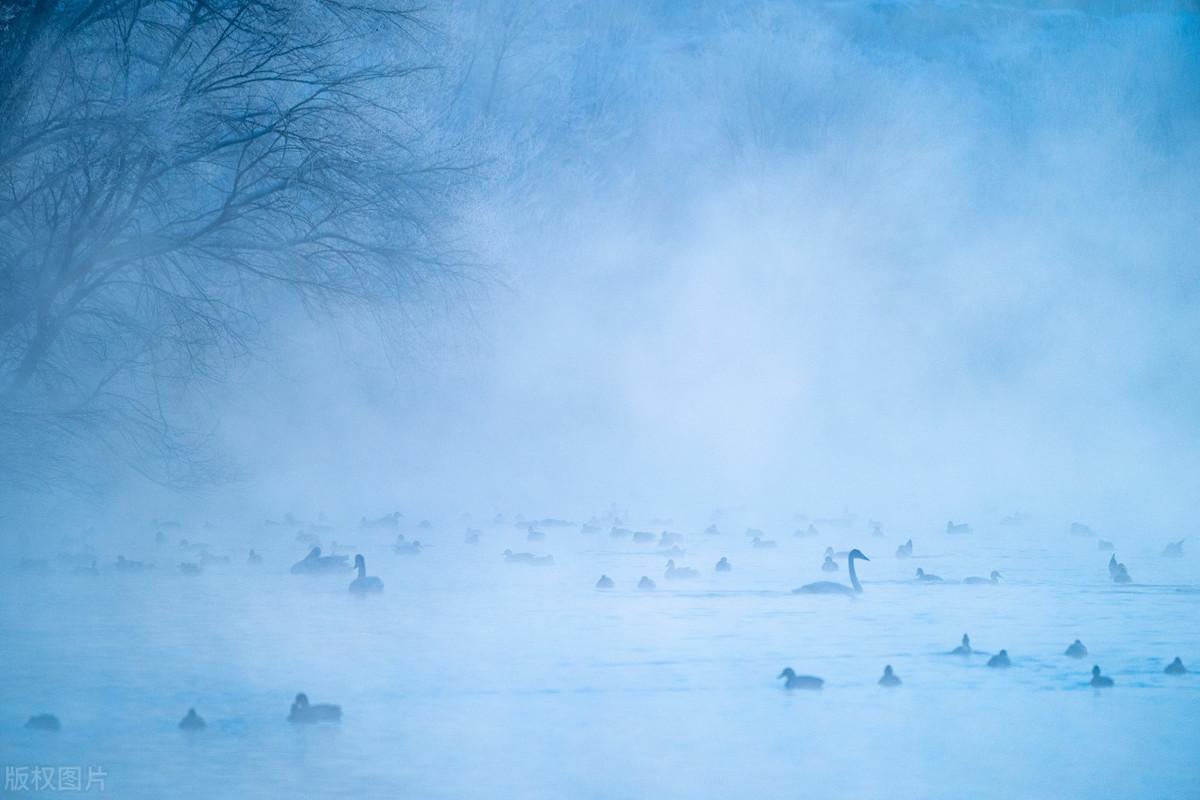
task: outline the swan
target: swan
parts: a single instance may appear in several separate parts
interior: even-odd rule
[[[799,689],[818,690],[822,688],[824,681],[819,677],[803,675],[797,675],[791,667],[786,667],[777,677],[777,679],[785,679],[784,689]]]
[[[304,559],[294,564],[290,570],[292,574],[315,574],[339,571],[348,567],[346,556],[322,556],[320,546],[314,546],[309,552]]]
[[[1011,666],[1011,662],[1006,650],[1002,648],[998,653],[990,658],[987,664],[988,667],[997,668],[1007,668]]]
[[[958,655],[970,655],[973,651],[970,642],[968,634],[964,633],[962,636],[960,645],[951,651],[951,654]]]
[[[729,572],[732,568],[726,557],[722,557],[715,566],[715,571],[720,572]]]
[[[1097,688],[1106,688],[1113,687],[1114,683],[1113,679],[1101,675],[1101,670],[1098,665],[1094,665],[1092,669],[1092,676],[1090,682],[1090,686]]]
[[[656,589],[656,583],[651,579],[646,576],[642,576],[638,583],[637,587],[639,590],[650,591]]]
[[[669,580],[691,579],[699,575],[695,569],[687,567],[676,567],[674,560],[668,560],[664,576]]]
[[[1083,658],[1087,656],[1088,651],[1085,645],[1077,638],[1065,651],[1065,655],[1074,658]]]
[[[1183,556],[1183,545],[1185,540],[1180,540],[1178,541],[1167,544],[1161,553],[1162,557],[1173,558],[1179,558]]]
[[[885,687],[893,687],[901,685],[902,681],[898,676],[896,676],[891,665],[887,665],[881,678],[879,679],[878,684]]]
[[[804,594],[842,594],[849,595],[862,593],[862,587],[857,577],[854,560],[859,559],[866,561],[871,561],[857,548],[848,552],[848,568],[851,586],[829,581],[824,581],[807,584],[793,591],[793,593]]]
[[[614,586],[614,581],[606,575],[602,575],[596,583],[594,588],[602,590],[612,589]]]
[[[55,715],[51,714],[39,714],[30,717],[24,727],[32,730],[57,731],[61,729],[61,723]]]
[[[182,730],[187,730],[191,731],[200,730],[206,727],[204,719],[197,714],[192,707],[179,723],[178,728]]]
[[[383,583],[381,579],[375,576],[366,576],[365,559],[362,554],[355,555],[355,568],[357,571],[357,577],[353,580],[349,586],[349,591],[356,594],[377,593],[383,591]]]
[[[1178,656],[1164,669],[1165,674],[1174,675],[1179,675],[1186,674],[1188,671]]]
[[[920,582],[943,582],[943,579],[939,576],[925,573],[922,567],[916,570],[916,579]]]
[[[997,584],[1002,576],[998,571],[993,570],[988,578],[973,576],[968,577],[963,580],[964,584],[980,585],[981,584]]]
[[[331,722],[341,720],[341,709],[338,705],[324,704],[310,705],[308,698],[304,693],[298,693],[289,712],[288,721],[300,723]]]
[[[908,539],[905,543],[897,547],[895,554],[896,558],[907,558],[912,556],[913,550],[913,544],[911,539]]]
[[[836,563],[831,555],[826,555],[821,566],[822,571],[830,572],[837,571],[840,569],[837,563]]]

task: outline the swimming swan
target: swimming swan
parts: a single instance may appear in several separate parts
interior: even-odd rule
[[[341,709],[338,705],[324,704],[310,705],[308,698],[304,693],[300,693],[296,697],[291,707],[288,718],[288,722],[301,723],[333,722],[341,720]]]
[[[791,667],[786,667],[777,677],[777,679],[785,679],[784,688],[789,690],[794,689],[799,689],[818,690],[822,688],[824,681],[820,677],[801,675],[797,675]]]
[[[187,730],[191,731],[200,730],[206,727],[205,721],[195,711],[192,707],[179,723],[178,728],[182,730]]]
[[[732,568],[726,557],[722,557],[715,566],[715,571],[720,572],[729,572]]]
[[[1094,665],[1092,669],[1092,676],[1090,682],[1090,686],[1097,688],[1106,688],[1113,687],[1114,683],[1113,679],[1101,675],[1101,670],[1098,665]]]
[[[676,567],[674,560],[668,560],[664,576],[669,580],[691,579],[699,575],[695,569],[687,567]]]
[[[1002,576],[998,571],[993,570],[990,574],[989,578],[986,578],[975,576],[966,577],[963,581],[964,584],[978,585],[987,584],[997,584]]]
[[[824,581],[807,584],[793,591],[794,594],[837,594],[850,595],[862,593],[862,587],[856,574],[855,559],[867,561],[871,560],[856,548],[848,552],[848,568],[851,586],[829,581]]]
[[[887,665],[881,678],[879,679],[878,684],[885,687],[895,687],[901,685],[902,681],[898,676],[896,676],[891,665]]]
[[[365,560],[362,554],[355,555],[355,568],[357,571],[357,577],[353,580],[349,586],[349,592],[357,594],[377,593],[383,591],[383,583],[381,579],[375,576],[366,576]]]
[[[1187,673],[1188,671],[1179,657],[1176,657],[1164,670],[1165,674],[1174,675],[1182,675]]]
[[[1088,651],[1085,645],[1077,638],[1065,651],[1065,655],[1074,658],[1083,658],[1087,656]]]

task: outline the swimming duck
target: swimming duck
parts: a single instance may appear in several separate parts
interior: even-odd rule
[[[964,584],[978,585],[983,584],[997,584],[1002,576],[998,571],[993,570],[988,578],[973,576],[968,577],[963,580]]]
[[[676,567],[674,560],[668,560],[664,576],[669,580],[678,580],[695,578],[698,574],[695,569],[688,567]]]
[[[1183,556],[1183,545],[1185,540],[1180,540],[1176,542],[1168,543],[1161,553],[1162,557],[1173,558],[1179,558]]]
[[[785,679],[784,689],[799,689],[818,690],[822,688],[824,681],[819,677],[803,675],[797,675],[791,667],[786,667],[777,677],[777,679]]]
[[[415,555],[422,553],[422,545],[419,540],[403,541],[403,537],[400,538],[393,547],[393,552],[402,555]]]
[[[648,591],[656,589],[656,583],[651,579],[646,576],[642,576],[638,583],[637,588],[640,590],[644,590]]]
[[[848,552],[848,568],[851,586],[846,586],[837,582],[824,581],[808,584],[792,591],[798,594],[862,594],[862,587],[856,574],[855,559],[867,561],[871,560],[856,548]]]
[[[201,574],[202,568],[197,564],[189,562],[184,562],[179,565],[180,573],[186,576],[197,576]]]
[[[664,530],[661,533],[659,541],[659,546],[664,547],[678,543],[682,540],[681,534]]]
[[[545,533],[537,530],[531,526],[530,527],[525,538],[529,541],[544,541],[546,537]]]
[[[211,564],[217,564],[219,565],[228,564],[230,560],[228,556],[214,555],[206,550],[199,553],[201,563],[206,565]]]
[[[1113,687],[1114,683],[1113,679],[1101,675],[1101,670],[1098,665],[1094,665],[1092,669],[1092,676],[1090,682],[1090,686],[1097,688],[1106,688]]]
[[[308,698],[304,693],[300,693],[296,697],[291,707],[288,718],[290,722],[303,723],[334,722],[341,719],[341,709],[338,705],[324,704],[310,705]]]
[[[606,575],[602,575],[596,583],[594,588],[602,590],[612,589],[615,585],[611,578]]]
[[[118,555],[116,566],[117,571],[131,573],[141,572],[146,566],[140,561],[127,560],[123,555]]]
[[[948,521],[945,529],[947,534],[966,534],[971,532],[971,526],[966,523],[962,523],[956,524],[952,521]]]
[[[464,543],[474,545],[480,542],[481,531],[468,528],[464,538]]]
[[[1011,662],[1006,650],[1002,648],[998,653],[990,658],[987,664],[988,667],[997,668],[1007,668],[1011,666]]]
[[[290,569],[291,574],[317,574],[335,572],[348,568],[347,556],[322,556],[320,546],[314,546],[309,552],[304,559],[294,564]]]
[[[911,539],[908,539],[905,543],[897,547],[895,554],[896,558],[908,558],[912,556],[913,550],[913,544]]]
[[[355,568],[357,571],[357,577],[353,580],[349,586],[349,591],[356,594],[377,593],[383,591],[383,583],[380,578],[366,575],[365,560],[362,554],[355,555]]]
[[[969,656],[973,651],[970,642],[968,634],[964,633],[962,636],[960,645],[952,650],[950,654]]]
[[[61,729],[61,723],[55,715],[51,714],[39,714],[30,717],[24,727],[32,730],[53,731],[57,731]]]
[[[831,555],[826,555],[821,566],[822,571],[831,572],[840,570],[840,566],[836,563]]]
[[[249,552],[247,559],[247,564],[252,565],[261,565],[263,561],[262,556],[252,549]]]
[[[715,566],[715,571],[720,572],[729,572],[732,568],[726,557],[722,557]]]
[[[901,685],[902,681],[899,677],[895,675],[891,665],[887,665],[881,678],[879,679],[878,684],[885,687],[893,687]]]
[[[939,576],[925,573],[922,567],[916,570],[916,579],[920,582],[941,582],[944,580]]]
[[[1088,651],[1085,645],[1077,638],[1065,651],[1066,656],[1074,658],[1083,658],[1087,656]]]
[[[191,731],[200,730],[206,727],[205,721],[195,711],[192,707],[179,723],[178,728]]]
[[[762,539],[755,535],[751,542],[753,547],[759,549],[768,549],[775,548],[778,544],[773,540],[768,540]]]
[[[1181,675],[1187,673],[1188,671],[1178,656],[1164,669],[1165,674],[1174,675]]]

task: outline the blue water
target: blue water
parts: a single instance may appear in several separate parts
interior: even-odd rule
[[[33,575],[7,570],[0,582],[0,766],[95,765],[105,770],[105,793],[120,797],[312,797],[546,798],[913,797],[1131,798],[1200,796],[1200,675],[1166,676],[1161,670],[1174,655],[1200,670],[1200,558],[1159,558],[1162,543],[1147,535],[1119,553],[1136,582],[1114,586],[1093,541],[1042,528],[986,528],[964,537],[914,531],[880,538],[842,533],[809,540],[770,530],[778,549],[755,550],[738,528],[712,538],[691,532],[677,561],[701,570],[694,582],[667,582],[658,548],[571,529],[548,529],[546,542],[529,542],[513,525],[488,526],[478,547],[462,543],[463,526],[447,524],[417,534],[429,544],[419,557],[391,554],[392,532],[348,529],[333,537],[355,542],[387,587],[380,597],[354,598],[345,591],[351,575],[307,578],[287,574],[306,549],[281,530],[250,525],[202,536],[233,555],[233,564],[185,578],[174,567],[184,558],[173,544],[124,550],[159,565],[146,574]],[[818,570],[825,545],[861,547],[873,560],[859,565],[865,591],[858,599],[791,595],[801,582],[848,577]],[[297,691],[344,708],[336,725],[296,726],[285,719]],[[988,669],[984,655],[965,659],[946,655],[965,631],[980,650],[1008,649],[1014,665],[1006,671]],[[1000,586],[918,585],[909,581],[917,565],[950,581],[1000,570]],[[774,678],[785,665],[827,680],[822,692],[786,692]],[[555,555],[555,567],[539,568],[503,563],[503,548]],[[58,714],[64,726],[58,733],[26,731],[23,722],[40,711]],[[203,732],[188,735],[175,727],[191,705],[209,722]],[[1093,662],[1117,682],[1108,692],[1086,686]],[[893,691],[875,685],[889,662],[906,683]],[[1091,650],[1082,662],[1061,655],[1075,637]],[[917,557],[898,561],[894,547],[911,534]],[[240,564],[249,545],[267,558],[259,569]],[[632,590],[643,573],[658,581],[654,594]],[[602,572],[618,582],[611,593],[591,588]],[[722,554],[735,565],[728,575],[711,571]]]

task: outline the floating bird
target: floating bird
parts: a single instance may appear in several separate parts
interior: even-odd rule
[[[818,535],[818,532],[814,525],[810,524],[805,528],[797,528],[794,532],[794,536],[799,537],[814,537]]]
[[[545,533],[537,530],[530,526],[527,533],[526,539],[529,541],[544,541],[546,537]]]
[[[987,664],[988,667],[997,668],[1007,668],[1011,666],[1011,662],[1006,650],[1002,648],[998,653],[990,658]]]
[[[1074,658],[1083,658],[1088,655],[1088,651],[1085,645],[1077,638],[1065,651],[1065,655]]]
[[[654,541],[655,537],[653,533],[646,531],[635,531],[632,535],[632,541],[639,543],[645,543]]]
[[[262,556],[252,549],[249,552],[247,559],[247,564],[252,565],[261,565],[263,561]]]
[[[1090,686],[1097,688],[1106,688],[1113,687],[1114,683],[1113,679],[1101,675],[1101,670],[1098,665],[1094,665],[1092,669],[1092,676],[1090,682]]]
[[[1180,540],[1176,542],[1168,543],[1161,553],[1162,557],[1173,558],[1179,558],[1183,556],[1183,545],[1185,540]]]
[[[973,652],[968,634],[964,633],[962,636],[960,645],[952,650],[950,654],[969,656]]]
[[[715,571],[720,572],[729,572],[732,568],[726,557],[722,557],[715,566]]]
[[[837,571],[840,569],[839,565],[833,559],[832,555],[826,555],[821,566],[822,571],[830,572]]]
[[[799,689],[818,690],[822,688],[824,683],[823,679],[813,676],[801,675],[797,675],[791,667],[786,667],[777,677],[777,679],[785,679],[784,689]]]
[[[197,576],[201,574],[202,570],[200,566],[190,562],[184,562],[179,565],[180,573],[186,576]]]
[[[997,584],[1002,576],[998,571],[993,570],[988,578],[973,576],[968,577],[963,580],[964,584],[978,585],[985,584]]]
[[[911,539],[908,539],[905,543],[897,547],[895,554],[896,558],[908,558],[912,556],[913,550],[913,544]]]
[[[1188,672],[1188,671],[1178,656],[1164,669],[1165,674],[1174,675],[1182,675]]]
[[[1077,522],[1073,522],[1070,526],[1070,534],[1079,536],[1090,537],[1095,536],[1095,531],[1089,526],[1085,524]]]
[[[377,593],[383,591],[383,583],[380,578],[366,575],[365,559],[362,554],[355,555],[355,568],[357,571],[357,576],[349,586],[350,593],[360,594]]]
[[[464,539],[464,543],[473,545],[479,543],[481,534],[481,531],[474,529],[467,529]]]
[[[341,710],[339,706],[330,704],[322,704],[310,705],[308,698],[303,692],[296,696],[289,713],[288,721],[298,723],[337,722],[341,717]]]
[[[773,540],[766,540],[756,536],[751,541],[753,547],[759,549],[768,549],[775,548],[778,544]]]
[[[57,731],[61,729],[61,723],[55,715],[51,714],[39,714],[30,717],[24,727],[32,730],[53,731]]]
[[[179,723],[177,728],[190,731],[200,730],[206,727],[205,721],[195,711],[192,707]]]
[[[916,571],[916,580],[920,582],[943,582],[943,579],[939,576],[932,574],[928,574],[924,572],[923,568],[918,568]]]
[[[669,580],[691,579],[697,577],[698,573],[695,569],[687,567],[676,567],[674,560],[668,560],[664,576]]]
[[[856,574],[855,559],[867,561],[871,560],[856,548],[848,552],[848,568],[851,586],[846,586],[837,582],[824,581],[807,584],[793,591],[793,593],[812,594],[862,594],[862,587]]]
[[[127,560],[123,555],[118,555],[116,566],[117,571],[123,572],[134,573],[143,571],[145,565],[140,561]]]
[[[899,677],[895,675],[891,665],[887,665],[881,678],[879,679],[878,684],[885,687],[895,687],[901,685],[902,681]]]
[[[611,578],[606,575],[602,575],[596,583],[594,588],[602,590],[612,589],[615,585]]]
[[[419,540],[407,541],[403,541],[402,535],[393,546],[393,552],[402,555],[416,555],[422,553],[422,545]]]
[[[646,576],[642,576],[638,583],[637,588],[640,590],[650,591],[656,589],[656,583],[651,579]]]
[[[971,526],[966,523],[962,523],[956,524],[952,521],[948,521],[945,529],[947,534],[966,534],[971,532]]]
[[[1126,584],[1131,582],[1131,578],[1126,567],[1123,563],[1118,565],[1117,571],[1113,576],[1114,582],[1121,584]]]
[[[341,571],[349,567],[346,556],[322,556],[320,547],[315,545],[303,559],[293,565],[290,570],[292,574],[317,574]]]

